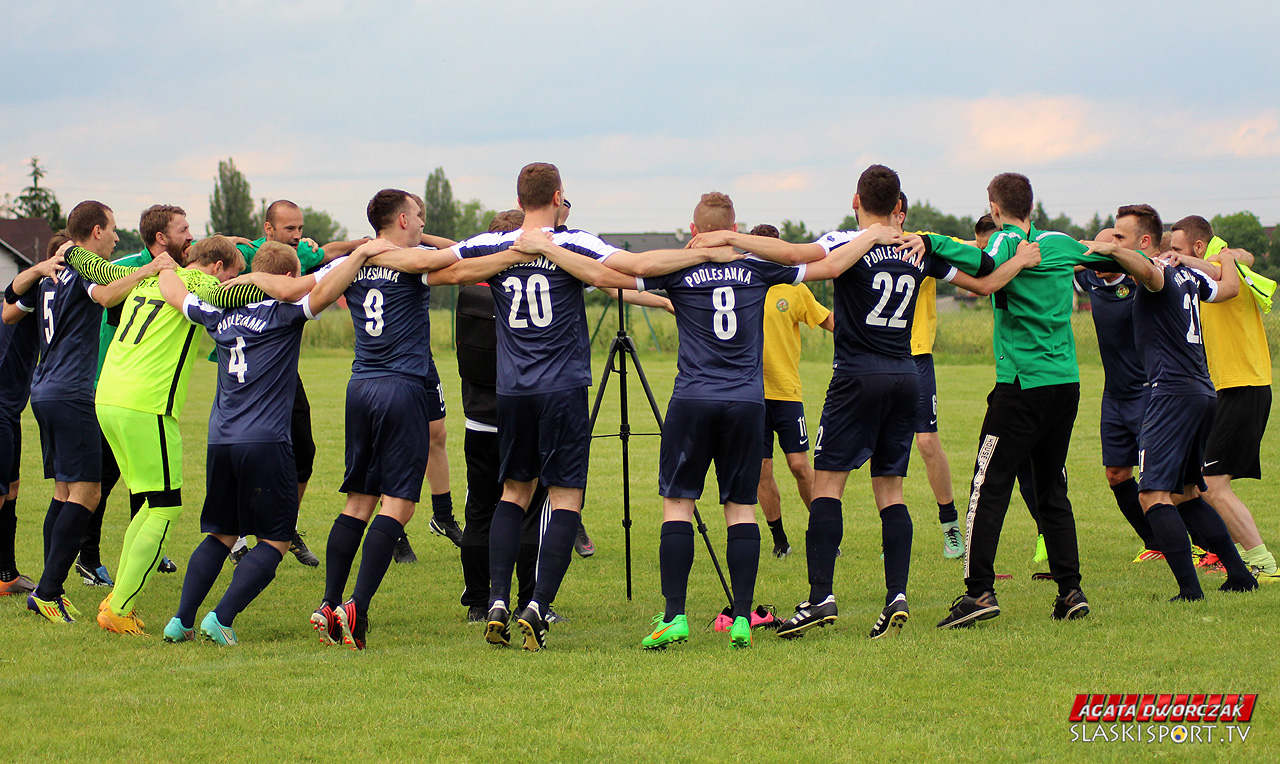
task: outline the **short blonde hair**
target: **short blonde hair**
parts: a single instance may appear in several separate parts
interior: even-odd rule
[[[297,275],[300,270],[300,263],[295,251],[289,246],[279,242],[265,242],[255,253],[252,265],[252,271],[270,274],[283,275]]]
[[[236,246],[232,243],[228,237],[221,235],[214,235],[193,243],[187,253],[187,265],[211,265],[221,261],[225,269],[233,267],[237,271],[244,270],[245,262],[243,257]]]

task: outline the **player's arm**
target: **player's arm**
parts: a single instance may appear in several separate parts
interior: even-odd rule
[[[1223,249],[1220,254],[1228,252],[1232,254],[1234,260],[1248,267],[1253,267],[1255,260],[1254,255],[1246,250],[1237,248]]]
[[[358,275],[361,268],[366,264],[370,249],[363,246],[359,246],[335,265],[325,271],[323,278],[316,280],[314,287],[307,296],[307,313],[311,316],[317,316],[335,302],[347,289]]]
[[[827,254],[824,248],[816,242],[804,243],[790,243],[777,238],[744,234],[733,231],[714,231],[699,234],[690,241],[689,247],[717,247],[726,245],[745,250],[761,258],[787,265],[794,265],[813,262],[823,259]]]
[[[294,277],[286,275],[257,272],[251,272],[243,274],[221,285],[215,290],[211,290],[207,298],[204,294],[196,294],[201,299],[220,308],[239,307],[270,298],[286,302],[298,302],[311,292],[316,284],[316,276],[311,274]]]
[[[90,291],[90,297],[102,307],[111,308],[121,303],[135,286],[143,280],[164,270],[172,270],[177,264],[166,254],[162,254],[147,264],[133,269],[122,277],[110,281],[104,284],[90,279],[95,285]],[[112,266],[122,268],[127,266]]]
[[[988,296],[998,291],[1008,284],[1021,270],[1034,267],[1040,263],[1041,257],[1039,245],[1021,240],[1013,257],[1003,263],[992,272],[980,278],[976,278],[958,270],[950,280],[950,283],[979,295]]]
[[[1164,268],[1156,264],[1140,252],[1121,247],[1113,242],[1090,241],[1081,243],[1087,248],[1085,254],[1099,254],[1113,259],[1117,265],[1150,291],[1159,292],[1164,288]]]
[[[602,288],[602,291],[614,300],[618,300],[620,295],[623,302],[644,307],[649,307],[661,309],[674,315],[674,307],[668,298],[647,292],[637,292],[627,289]]]
[[[369,258],[368,265],[388,268],[406,273],[421,274],[443,269],[455,264],[459,258],[453,249],[425,249],[420,247],[398,248],[392,247]]]
[[[918,239],[924,253],[945,261],[964,273],[979,278],[984,277],[996,269],[996,262],[994,258],[976,247],[950,237],[930,233],[909,235],[905,238],[909,249],[916,252]]]
[[[876,224],[864,230],[851,240],[833,249],[820,260],[808,263],[805,267],[803,281],[815,281],[833,279],[845,272],[877,245],[901,243],[903,237],[892,227]],[[751,237],[771,240],[771,237]],[[816,243],[812,246],[822,247]]]
[[[183,305],[190,292],[182,278],[177,275],[172,269],[160,273],[158,277],[158,285],[162,296],[169,305],[180,312],[184,312]]]
[[[433,247],[437,249],[448,249],[456,245],[458,242],[440,236],[424,233],[420,234],[420,245],[428,247]]]
[[[818,326],[830,332],[834,332],[834,312],[830,312],[824,320],[818,324]]]
[[[321,256],[320,264],[326,264],[342,256],[350,254],[363,244],[371,240],[367,236],[356,240],[330,242],[320,248]]]
[[[543,256],[579,280],[600,288],[618,288],[640,291],[643,287],[642,280],[619,272],[598,260],[563,248],[553,242],[549,234],[540,230],[525,230],[511,247],[527,254]]]
[[[728,247],[691,247],[683,249],[672,249],[652,250],[638,253],[621,250],[611,253],[608,258],[608,267],[626,275],[644,278],[665,275],[707,262],[730,262],[743,257]]]
[[[1205,301],[1216,303],[1231,299],[1239,294],[1240,286],[1239,273],[1236,267],[1236,253],[1243,251],[1226,249],[1218,253],[1218,264],[1190,256],[1176,255],[1171,259],[1177,263],[1201,272],[1217,283],[1216,293]]]
[[[63,267],[63,257],[55,255],[19,273],[5,291],[5,300],[1,318],[5,324],[15,324],[31,312],[20,300],[35,288],[44,277],[56,277]]]
[[[512,247],[492,254],[459,260],[455,257],[452,265],[428,272],[428,282],[429,286],[448,285],[468,285],[483,281],[512,266],[533,261],[537,257],[518,251]]]

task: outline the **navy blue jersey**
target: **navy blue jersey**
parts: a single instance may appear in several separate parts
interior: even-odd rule
[[[396,375],[417,377],[426,380],[431,365],[429,295],[426,274],[410,274],[379,266],[364,265],[344,294],[355,330],[355,354],[351,378],[370,378]],[[315,274],[318,281],[345,259],[340,257]]]
[[[589,337],[583,294],[583,283],[545,258],[509,268],[489,279],[494,300],[497,329],[498,395],[524,395],[553,392],[589,386],[591,382]],[[553,242],[567,250],[603,261],[618,249],[582,230],[554,231]],[[480,257],[508,249],[520,235],[520,230],[502,233],[483,233],[454,246],[458,258]]]
[[[0,324],[0,414],[12,420],[18,419],[26,406],[31,390],[32,378],[39,348],[38,323],[36,318],[28,316],[13,324]],[[32,289],[20,297],[16,305],[28,313],[35,312],[40,290]]]
[[[766,294],[770,286],[783,283],[796,284],[803,280],[805,266],[787,267],[752,257],[728,264],[706,263],[659,277],[642,279],[642,289],[666,289],[674,307],[679,337],[678,369],[671,398],[728,401],[763,402],[763,319]]]
[[[31,400],[76,400],[95,401],[94,380],[98,365],[99,341],[103,310],[90,296],[95,286],[81,277],[73,267],[65,267],[56,278],[44,278],[40,284],[37,311],[39,330],[40,352],[31,387]]]
[[[298,304],[269,300],[234,309],[219,309],[189,294],[183,305],[183,314],[191,322],[204,325],[215,341],[218,360],[217,393],[210,413],[208,444],[222,444],[291,442],[293,404],[298,376],[297,369],[304,323],[312,317],[306,298]]]
[[[917,374],[911,351],[911,326],[915,312],[918,285],[926,276],[949,282],[958,271],[945,261],[932,255],[925,255],[920,267],[902,259],[894,245],[878,245],[834,280],[835,346],[833,369],[835,374]],[[855,238],[859,232],[832,231],[817,241],[828,253]]]
[[[1208,370],[1202,338],[1199,306],[1200,300],[1210,300],[1217,294],[1217,283],[1204,274],[1189,267],[1167,265],[1164,269],[1164,288],[1156,293],[1141,287],[1135,300],[1134,316],[1135,336],[1140,338],[1144,363],[1153,396],[1159,395],[1216,394]]]
[[[1133,312],[1134,298],[1137,289],[1135,281],[1127,274],[1112,282],[1105,281],[1092,271],[1086,270],[1075,274],[1077,288],[1089,296],[1105,377],[1104,393],[1118,399],[1134,399],[1147,394],[1148,382],[1141,355],[1135,346]]]

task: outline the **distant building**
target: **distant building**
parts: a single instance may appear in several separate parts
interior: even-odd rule
[[[42,219],[0,219],[0,285],[6,285],[22,270],[45,258],[45,251],[53,233],[47,222]]]
[[[689,238],[687,233],[680,231],[672,233],[612,233],[598,234],[599,238],[611,245],[627,251],[640,252],[661,249],[679,249],[684,248]]]

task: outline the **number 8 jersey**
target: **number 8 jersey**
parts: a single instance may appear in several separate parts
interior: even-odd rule
[[[430,296],[426,274],[410,274],[379,266],[364,265],[344,294],[355,330],[355,351],[351,378],[356,379],[399,375],[419,377],[425,382],[431,362],[430,345]],[[338,258],[314,274],[317,282],[346,258]]]
[[[497,394],[514,396],[553,392],[589,387],[591,383],[589,335],[586,321],[583,283],[545,258],[509,268],[488,279],[495,302],[495,319],[497,327]],[[591,234],[577,230],[554,232],[553,242],[566,249],[602,261],[619,250]],[[454,246],[458,259],[489,255],[510,248],[522,231],[517,230],[503,233],[483,233]]]

